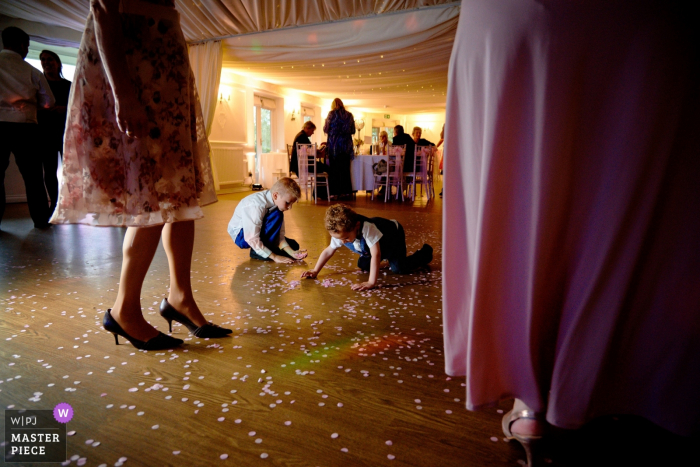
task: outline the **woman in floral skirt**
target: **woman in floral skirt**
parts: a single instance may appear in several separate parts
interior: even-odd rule
[[[93,0],[81,44],[69,105],[65,139],[63,176],[57,208],[51,223],[77,223],[98,226],[125,226],[122,270],[116,302],[104,315],[105,330],[128,339],[137,348],[153,350],[178,346],[182,341],[159,332],[145,320],[141,312],[140,297],[142,284],[161,237],[168,258],[170,273],[170,293],[161,305],[161,315],[169,322],[180,321],[199,337],[220,337],[232,332],[206,322],[191,293],[190,274],[194,237],[194,220],[203,217],[201,206],[217,201],[209,159],[209,148],[186,46],[173,0]]]

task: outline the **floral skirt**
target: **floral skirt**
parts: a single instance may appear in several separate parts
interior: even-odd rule
[[[140,139],[128,137],[119,130],[116,119],[114,97],[96,42],[93,12],[89,15],[79,52],[74,81],[71,91],[64,143],[63,177],[60,188],[59,203],[50,223],[76,223],[103,226],[147,226],[204,217],[200,206],[216,201],[207,139],[200,105],[177,12],[173,9],[166,15],[161,8],[157,15],[122,14],[123,43],[129,74],[148,118],[148,136]]]

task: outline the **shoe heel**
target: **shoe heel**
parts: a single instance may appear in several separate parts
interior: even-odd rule
[[[169,332],[172,333],[172,321],[178,322],[186,327],[193,336],[204,338],[213,338],[224,337],[231,333],[232,331],[210,323],[200,326],[196,325],[184,315],[178,311],[168,303],[167,299],[163,299],[161,303],[159,312],[162,318],[168,322],[169,328]],[[255,252],[251,251],[251,255]]]
[[[524,449],[526,454],[527,466],[530,467],[536,467],[541,465],[540,459],[541,457],[541,445],[542,437],[523,437],[515,435],[514,434],[514,438],[521,444]]]
[[[115,341],[115,345],[119,345],[118,339],[118,335],[115,333],[113,333],[113,334]]]
[[[502,427],[504,435],[509,439],[513,439],[519,442],[526,452],[527,466],[532,467],[540,465],[542,460],[541,451],[544,438],[542,434],[532,435],[513,433],[510,428],[513,423],[520,419],[526,419],[538,421],[544,421],[543,416],[539,416],[533,411],[526,409],[515,412],[512,410],[505,414],[502,420]]]

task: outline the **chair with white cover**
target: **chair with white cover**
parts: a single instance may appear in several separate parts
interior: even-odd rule
[[[431,192],[428,179],[430,170],[429,166],[432,160],[433,150],[433,146],[416,146],[415,150],[413,171],[408,173],[405,175],[407,184],[407,196],[410,195],[411,201],[415,200],[417,184],[421,186],[421,192],[420,196],[422,197],[423,193],[423,188],[425,187],[427,198],[430,199],[435,194]]]
[[[403,167],[406,145],[389,145],[387,152],[387,168],[385,173],[374,175],[374,185],[372,193],[372,201],[374,198],[374,191],[383,186],[385,190],[384,194],[385,202],[389,199],[393,187],[397,187],[396,198],[398,198],[400,194],[402,202],[404,200],[403,189]]]
[[[317,161],[317,148],[316,144],[305,144],[297,143],[297,154],[299,169],[299,184],[304,190],[307,199],[309,199],[309,187],[316,203],[318,198],[318,187],[325,187],[327,192],[327,199],[330,199],[330,195],[328,179],[328,172],[318,172]]]
[[[431,147],[431,151],[429,155],[427,166],[426,181],[427,182],[426,187],[429,199],[435,198],[434,179],[435,162],[438,151],[436,147]]]
[[[292,169],[291,164],[293,148],[293,144],[286,144],[287,151],[289,164],[289,169],[290,177],[292,176],[292,172],[294,172]],[[298,174],[296,174],[296,175],[298,179]]]

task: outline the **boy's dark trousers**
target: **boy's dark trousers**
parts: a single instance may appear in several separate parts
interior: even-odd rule
[[[264,216],[260,234],[260,238],[264,245],[272,251],[272,253],[289,257],[292,257],[284,251],[278,248],[279,241],[278,240],[283,222],[283,213],[276,208]],[[235,241],[236,245],[243,249],[251,248],[249,244],[245,241],[243,228],[239,232]],[[299,244],[295,240],[284,237],[291,248],[295,250],[299,250]],[[255,259],[266,260],[272,260],[269,258],[264,258],[251,249],[250,256]]]
[[[387,259],[393,273],[400,274],[407,274],[429,263],[432,258],[432,254],[423,249],[419,250],[406,257],[406,251],[405,233],[403,228],[400,223],[398,229],[394,232],[382,232],[382,241],[387,237],[385,242],[380,242],[381,256],[381,260]],[[370,268],[371,260],[371,255],[366,254],[362,254],[358,260],[357,266],[361,269],[367,272]],[[364,239],[361,239],[363,251],[367,251]]]
[[[11,152],[15,155],[15,160],[25,184],[28,208],[35,227],[40,228],[45,228],[49,226],[48,221],[50,216],[48,199],[44,183],[43,171],[41,161],[41,146],[38,139],[38,125],[33,123],[0,122],[0,222],[4,214],[6,203],[6,195],[4,185],[5,174],[9,164]]]

